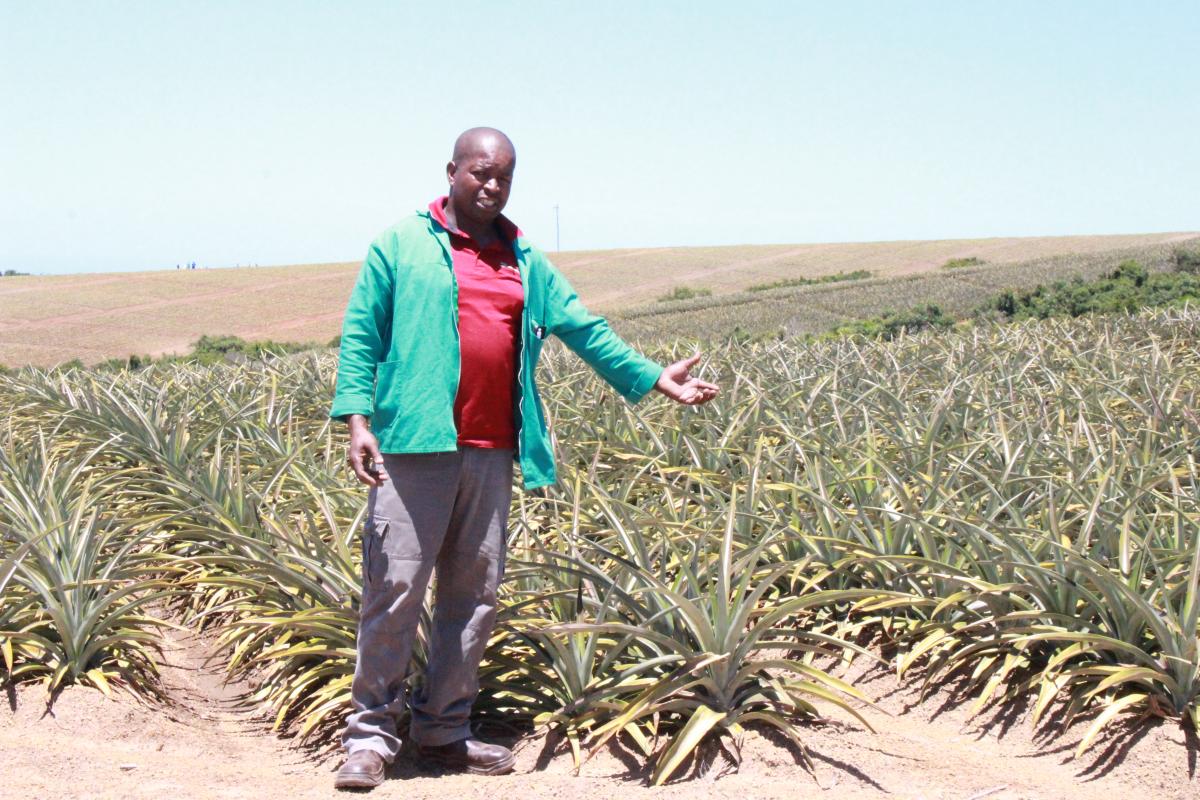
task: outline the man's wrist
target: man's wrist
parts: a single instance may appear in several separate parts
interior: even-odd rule
[[[351,431],[359,429],[369,430],[369,418],[362,414],[351,414],[346,417],[347,425]]]

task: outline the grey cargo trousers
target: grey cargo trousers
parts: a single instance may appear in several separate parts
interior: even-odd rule
[[[423,688],[413,697],[410,735],[417,744],[436,746],[470,737],[469,714],[478,690],[478,666],[495,621],[497,588],[503,575],[507,520],[512,492],[513,450],[464,447],[455,452],[383,456],[389,480],[369,491],[367,516],[363,532],[363,597],[357,637],[357,659],[352,686],[352,709],[341,741],[348,752],[373,749],[390,763],[401,749],[397,721],[405,711],[405,687],[419,618],[430,577],[436,571],[430,650]]]

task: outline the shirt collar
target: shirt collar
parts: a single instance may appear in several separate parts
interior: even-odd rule
[[[429,209],[434,220],[452,235],[467,239],[472,239],[469,235],[457,229],[451,227],[445,215],[445,206],[448,201],[448,195],[442,195],[429,204]],[[502,238],[510,244],[523,235],[520,229],[501,213],[496,220],[496,226]]]

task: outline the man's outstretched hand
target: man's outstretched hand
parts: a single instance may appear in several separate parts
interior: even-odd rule
[[[689,358],[672,363],[664,369],[654,387],[658,391],[675,401],[687,405],[700,405],[714,398],[720,389],[714,384],[703,381],[691,375],[690,370],[701,360],[701,354],[697,353]]]

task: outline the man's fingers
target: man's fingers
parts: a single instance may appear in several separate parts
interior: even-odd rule
[[[672,363],[660,376],[656,388],[676,402],[686,405],[698,405],[708,402],[720,392],[716,384],[701,380],[688,374],[689,369],[699,363],[703,353],[696,353],[688,358]]]
[[[685,388],[693,389],[700,391],[715,393],[719,392],[719,386],[696,378],[690,378],[684,385]]]
[[[376,475],[380,481],[388,480],[388,476],[385,470],[383,457],[377,445],[371,445],[371,454]]]
[[[360,482],[373,487],[378,485],[378,482],[375,477],[371,473],[367,472],[360,460],[360,463],[354,466],[354,472],[356,477]]]
[[[689,405],[700,405],[709,402],[718,394],[719,390],[715,386],[698,381],[690,382],[684,396],[686,398],[681,401]]]
[[[379,486],[387,479],[385,474],[381,471],[377,473],[367,472],[364,456],[370,456],[378,468],[382,467],[382,457],[379,453],[378,448],[372,442],[360,442],[356,445],[352,443],[348,455],[348,461],[356,477],[361,483],[373,487]]]
[[[370,455],[376,469],[381,471],[383,467],[383,457],[379,450],[377,445],[369,445],[369,451]]]
[[[700,355],[696,354],[688,358],[672,363],[664,372],[667,377],[673,379],[680,381],[686,381],[689,377],[688,373],[691,367],[698,363]]]
[[[351,456],[350,460],[353,471],[356,477],[360,482],[373,487],[378,485],[374,476],[367,472],[360,455],[358,458]]]

